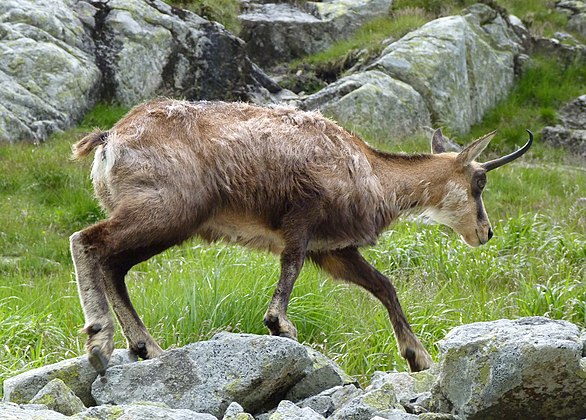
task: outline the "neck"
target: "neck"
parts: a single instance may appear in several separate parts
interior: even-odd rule
[[[384,220],[387,225],[402,214],[409,212],[422,213],[427,209],[439,204],[446,181],[445,175],[448,162],[447,158],[436,155],[427,154],[417,155],[407,155],[389,154],[377,151],[374,167],[381,182],[386,200],[384,207]]]

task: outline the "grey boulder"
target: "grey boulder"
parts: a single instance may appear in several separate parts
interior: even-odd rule
[[[162,402],[173,408],[182,408],[211,414],[221,418],[231,402],[237,402],[249,413],[258,413],[274,408],[293,386],[310,375],[315,368],[314,360],[304,346],[291,340],[279,337],[221,333],[209,341],[193,343],[182,348],[166,351],[158,358],[124,366],[115,366],[107,370],[105,376],[97,379],[92,386],[92,395],[99,404],[127,404],[138,401],[149,401]],[[341,384],[341,380],[335,378],[336,383],[322,382],[326,388]]]
[[[82,412],[86,409],[85,405],[61,379],[53,379],[36,394],[30,402],[32,404],[43,404],[49,409],[60,413],[69,416]]]
[[[577,155],[586,157],[586,95],[583,95],[560,108],[559,115],[560,125],[545,127],[542,132],[542,141],[558,147],[562,147]]]
[[[39,143],[51,133],[67,128],[77,121],[96,101],[101,75],[91,51],[91,40],[85,32],[82,22],[71,8],[69,3],[62,0],[49,1],[45,0],[5,0],[0,3],[0,142],[13,142],[24,138]]]
[[[9,402],[0,402],[0,419],[21,420],[35,420],[39,419],[48,420],[62,420],[71,419],[69,417],[57,412],[47,409],[47,407],[42,405],[21,405]]]
[[[326,49],[336,41],[348,37],[368,20],[387,13],[392,1],[388,0],[322,0],[324,1],[282,2],[251,1],[246,3],[247,7],[239,17],[242,28],[240,36],[246,43],[246,51],[253,60],[263,66],[267,66],[297,58]]]
[[[3,401],[21,404],[26,404],[34,398],[37,393],[51,381],[55,379],[59,379],[87,406],[95,405],[95,401],[91,395],[91,387],[93,382],[97,376],[95,369],[89,363],[86,356],[83,356],[65,360],[61,362],[28,371],[4,381],[4,394]],[[136,357],[132,356],[127,350],[115,350],[111,360],[109,366],[113,366],[136,361]]]
[[[300,104],[303,109],[317,109],[336,120],[349,130],[355,131],[370,138],[400,138],[426,126],[431,125],[430,115],[422,96],[410,85],[377,70],[372,70],[343,77],[315,94],[308,97]]]
[[[218,420],[210,414],[200,413],[185,409],[174,409],[170,408],[164,404],[159,404],[147,402],[140,402],[132,404],[116,406],[110,405],[104,405],[90,408],[85,411],[74,416],[73,419],[86,420],[109,420],[113,419],[120,420],[213,420]]]
[[[515,73],[515,59],[523,50],[523,43],[508,19],[502,16],[486,5],[478,4],[466,11],[463,16],[451,16],[437,19],[428,23],[385,48],[379,58],[372,67],[406,83],[413,87],[423,98],[433,121],[460,133],[467,132],[472,125],[480,121],[485,113],[507,95],[513,86]]]
[[[502,320],[465,325],[453,329],[440,343],[439,377],[432,390],[434,402],[442,406],[444,410],[468,419],[517,418],[584,418],[586,414],[586,359],[584,355],[584,339],[577,326],[567,322],[538,317],[531,317],[515,320]]]

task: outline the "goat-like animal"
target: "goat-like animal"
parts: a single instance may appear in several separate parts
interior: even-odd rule
[[[483,164],[474,161],[494,136],[494,131],[475,141],[459,153],[445,152],[441,131],[437,129],[432,138],[432,154],[407,155],[379,152],[320,114],[280,107],[266,108],[237,103],[156,100],[135,107],[108,132],[93,131],[73,147],[73,157],[80,158],[96,148],[91,176],[96,193],[109,218],[71,235],[70,242],[88,338],[86,348],[91,365],[99,372],[104,373],[113,350],[114,323],[109,311],[111,305],[132,352],[145,359],[158,356],[162,351],[134,310],[123,278],[131,267],[195,235],[210,241],[223,240],[280,254],[281,274],[264,320],[271,334],[296,339],[297,331],[286,315],[291,290],[306,258],[334,277],[357,284],[375,295],[387,308],[401,354],[414,372],[430,367],[432,360],[410,328],[391,282],[360,255],[358,248],[373,244],[384,229],[403,212],[420,211],[453,228],[471,247],[486,243],[493,234],[481,197],[487,172],[519,157],[528,150],[533,139],[514,153]]]

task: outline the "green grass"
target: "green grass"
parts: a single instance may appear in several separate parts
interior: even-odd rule
[[[578,200],[586,196],[586,171],[554,162],[544,165],[529,157],[490,173],[485,201],[496,235],[488,246],[471,250],[446,228],[403,219],[384,235],[376,247],[365,250],[366,257],[394,281],[412,327],[435,356],[435,343],[450,329],[463,323],[532,315],[542,315],[569,320],[586,327],[586,205]],[[77,331],[84,325],[68,249],[68,235],[104,217],[93,198],[88,177],[90,162],[69,162],[69,146],[95,125],[106,128],[126,110],[99,107],[89,114],[80,128],[56,136],[47,143],[36,146],[25,144],[0,147],[0,324],[0,381],[21,371],[82,354],[84,337]],[[225,330],[265,334],[262,318],[278,276],[278,261],[274,256],[220,244],[209,246],[195,240],[170,250],[136,267],[128,277],[129,288],[139,313],[164,348],[210,338],[216,331]],[[385,309],[368,294],[354,286],[333,282],[308,264],[298,280],[288,314],[299,329],[300,340],[330,356],[350,373],[365,378],[376,370],[407,369],[397,350]],[[560,153],[544,148],[539,153],[543,163]],[[126,345],[119,331],[116,336],[117,347]],[[419,144],[419,150],[427,149],[427,145]]]
[[[240,2],[237,0],[165,0],[167,3],[179,8],[189,10],[208,20],[219,22],[223,25],[230,31],[236,34],[240,31],[240,24],[237,17],[240,12]]]
[[[496,234],[487,246],[471,250],[447,229],[407,219],[395,224],[374,248],[365,250],[366,257],[394,281],[404,308],[417,334],[435,356],[435,344],[452,328],[463,323],[532,315],[566,319],[586,328],[586,173],[584,163],[539,143],[539,137],[533,149],[519,161],[490,173],[484,200]],[[78,332],[83,323],[68,246],[68,235],[105,217],[92,196],[89,178],[90,159],[82,163],[69,161],[70,145],[96,126],[107,129],[125,113],[125,108],[100,105],[87,115],[79,128],[57,135],[45,144],[0,145],[0,344],[0,382],[21,371],[82,354],[84,337]],[[220,244],[209,246],[195,240],[167,251],[136,267],[128,276],[130,292],[139,313],[164,348],[209,338],[219,329],[265,334],[262,319],[278,275],[278,260],[273,256]],[[310,266],[306,266],[295,288],[288,314],[299,330],[300,340],[334,358],[350,373],[366,379],[374,370],[407,369],[397,352],[386,311],[371,296],[354,286],[333,282]],[[559,105],[583,93],[585,73],[583,65],[574,62],[560,67],[554,58],[535,57],[511,94],[466,136],[456,140],[462,143],[496,128],[500,132],[485,155],[490,158],[526,141],[525,127],[537,133],[545,125],[554,122]],[[396,27],[387,28],[384,19],[365,27],[364,41],[385,39]],[[427,144],[416,138],[400,146],[407,151],[428,151]],[[118,331],[116,345],[123,348],[124,340]],[[392,13],[409,15],[401,6]]]

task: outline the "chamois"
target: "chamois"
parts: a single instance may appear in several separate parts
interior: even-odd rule
[[[433,360],[411,330],[391,282],[362,257],[358,248],[374,244],[383,230],[402,213],[419,211],[454,229],[471,247],[484,244],[494,236],[481,197],[487,172],[522,156],[532,144],[532,133],[526,145],[511,154],[486,163],[474,162],[496,133],[488,133],[458,153],[445,151],[445,141],[440,130],[433,132],[431,154],[408,155],[379,152],[317,112],[306,112],[284,107],[264,108],[243,103],[193,102],[161,99],[138,105],[108,131],[94,131],[73,146],[73,158],[81,158],[96,149],[91,175],[95,192],[109,218],[71,235],[70,243],[88,339],[86,345],[89,361],[98,372],[104,373],[113,350],[114,323],[108,307],[112,306],[131,351],[145,359],[157,357],[162,351],[137,314],[126,291],[125,276],[131,267],[195,235],[208,241],[222,240],[280,254],[281,274],[263,321],[271,334],[296,339],[297,330],[285,315],[293,285],[307,258],[335,278],[360,285],[381,301],[388,311],[400,351],[413,372],[429,368]]]

